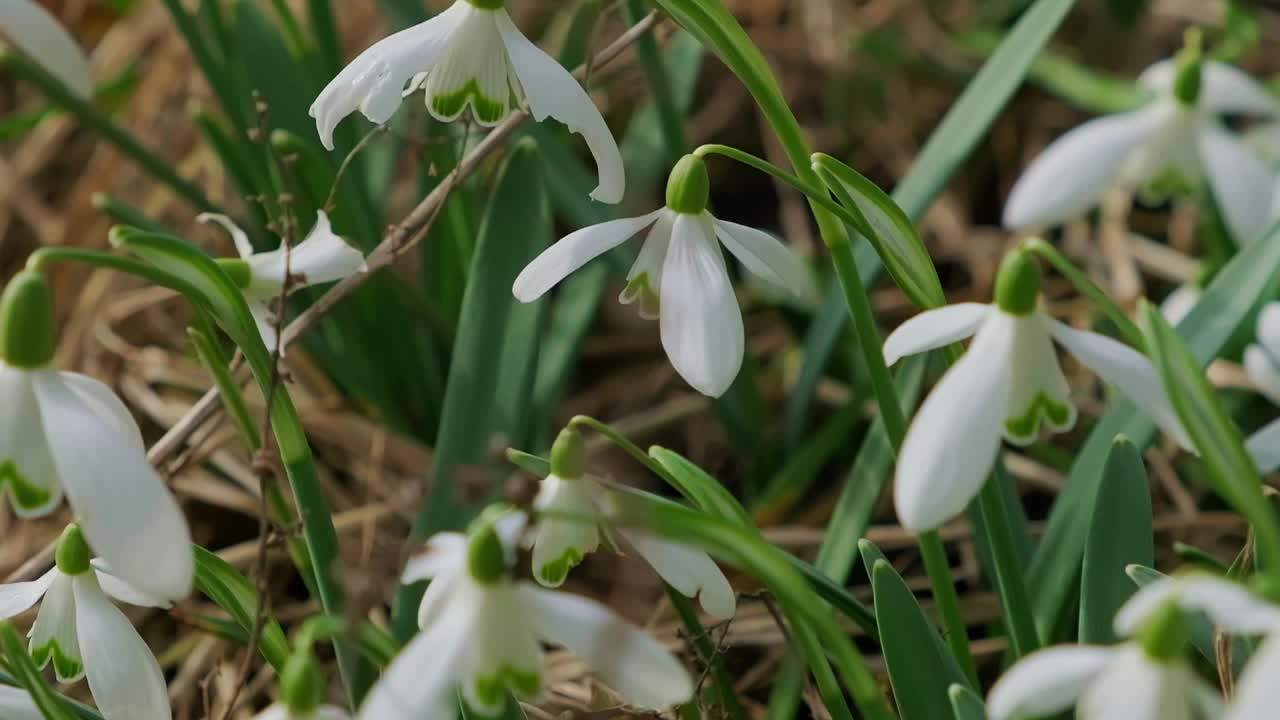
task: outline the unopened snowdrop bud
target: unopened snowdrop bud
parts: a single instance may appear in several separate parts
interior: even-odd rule
[[[1011,315],[1024,316],[1033,313],[1037,306],[1042,283],[1042,273],[1035,259],[1027,252],[1019,248],[1008,253],[1002,263],[997,275],[995,286],[995,294],[996,302],[1000,309]]]
[[[323,701],[325,690],[324,679],[314,658],[309,650],[294,653],[287,662],[281,675],[281,692],[284,703],[292,717],[307,717],[313,714]]]
[[[1165,662],[1175,660],[1183,656],[1189,635],[1188,624],[1184,613],[1177,603],[1170,601],[1161,606],[1147,621],[1139,633],[1138,640],[1147,656],[1156,662]]]
[[[90,570],[92,553],[80,527],[73,523],[65,528],[56,548],[55,557],[57,569],[65,575],[72,576],[82,575]]]
[[[1193,108],[1198,105],[1202,88],[1203,68],[1202,33],[1198,27],[1186,30],[1184,48],[1178,55],[1173,87],[1173,94],[1184,107]]]
[[[56,350],[57,333],[52,292],[43,273],[32,271],[22,271],[15,275],[6,287],[0,299],[0,356],[8,366],[26,369],[42,368],[50,363]]]
[[[669,176],[666,192],[666,206],[677,213],[698,215],[705,211],[709,202],[710,182],[704,159],[688,153],[675,166]]]

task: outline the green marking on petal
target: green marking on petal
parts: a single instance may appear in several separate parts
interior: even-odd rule
[[[1039,392],[1022,415],[1007,419],[1005,423],[1006,433],[1010,438],[1032,440],[1038,435],[1041,418],[1049,425],[1056,428],[1064,428],[1072,422],[1074,414],[1073,408],[1069,402],[1061,403],[1051,398],[1043,392]]]
[[[7,483],[11,500],[20,512],[32,512],[47,506],[54,495],[51,491],[40,487],[26,479],[18,470],[14,462],[6,461],[0,467],[0,490]]]
[[[557,587],[563,584],[569,572],[583,560],[583,554],[576,548],[566,548],[560,557],[545,564],[537,570],[540,582],[547,586]]]
[[[619,297],[619,301],[623,304],[639,303],[639,314],[643,317],[652,319],[658,317],[660,306],[660,297],[650,281],[649,272],[641,272],[629,281]]]
[[[1198,184],[1174,167],[1166,169],[1143,186],[1140,191],[1140,199],[1144,202],[1150,204],[1157,204],[1176,198],[1190,196],[1196,189]]]
[[[478,122],[489,125],[496,124],[505,118],[510,108],[510,102],[488,97],[482,92],[477,81],[473,77],[460,89],[451,93],[436,94],[428,99],[434,112],[442,118],[457,118],[464,110],[469,103]]]
[[[473,682],[473,689],[476,700],[487,707],[505,707],[508,691],[518,698],[527,699],[538,696],[542,690],[542,674],[540,670],[523,670],[504,663],[497,672],[490,675],[477,675]]]
[[[69,682],[79,678],[84,672],[83,664],[80,659],[72,657],[61,648],[56,639],[52,639],[41,647],[33,647],[30,652],[33,662],[37,667],[42,669],[52,663],[57,677],[61,682]]]

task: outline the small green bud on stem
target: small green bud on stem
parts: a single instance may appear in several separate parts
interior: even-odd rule
[[[1185,614],[1175,602],[1166,602],[1147,622],[1140,631],[1138,640],[1147,656],[1156,661],[1166,662],[1178,659],[1182,656],[1189,637],[1189,629]]]
[[[1198,105],[1202,87],[1203,63],[1202,32],[1199,27],[1188,28],[1184,36],[1184,46],[1176,58],[1176,67],[1173,85],[1173,94],[1184,107],[1193,108]]]
[[[585,444],[582,435],[576,428],[569,426],[562,430],[553,444],[550,455],[550,468],[551,474],[563,479],[574,479],[582,477],[585,471],[586,459]]]
[[[82,575],[90,570],[92,553],[80,527],[73,523],[65,528],[56,547],[55,560],[59,571],[68,576]]]
[[[995,286],[995,299],[999,308],[1009,314],[1023,316],[1032,313],[1036,308],[1042,284],[1042,272],[1034,257],[1028,252],[1020,248],[1016,248],[1008,253],[1002,262],[997,275]]]
[[[10,281],[0,296],[0,357],[10,366],[31,369],[46,367],[52,360],[57,346],[57,333],[53,296],[46,277],[40,272],[25,270],[16,274]]]
[[[294,652],[287,661],[281,675],[281,695],[292,717],[306,717],[312,715],[324,700],[325,686],[323,677],[318,665],[309,650]]]
[[[666,205],[670,209],[683,214],[700,214],[706,210],[709,200],[709,176],[705,163],[700,156],[686,154],[675,166],[669,176],[666,195]]]

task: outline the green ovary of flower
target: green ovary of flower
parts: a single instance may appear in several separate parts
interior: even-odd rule
[[[567,548],[561,556],[538,569],[539,578],[542,583],[553,587],[561,585],[567,577],[568,573],[582,561],[583,557],[582,553],[575,548]]]
[[[496,124],[505,118],[512,103],[487,97],[481,89],[476,79],[472,78],[459,90],[449,93],[439,93],[432,96],[429,101],[434,112],[440,117],[453,118],[460,116],[469,103],[477,120],[483,124]]]
[[[0,491],[7,486],[10,499],[19,511],[26,512],[33,512],[47,505],[52,497],[51,492],[32,483],[23,476],[12,461],[7,461],[0,465]]]
[[[46,667],[52,662],[57,677],[62,680],[68,680],[79,677],[84,671],[82,662],[78,659],[69,656],[60,646],[54,638],[40,647],[31,647],[30,652],[33,662],[37,667],[42,669]]]
[[[501,707],[505,705],[507,691],[521,698],[536,697],[542,691],[542,674],[538,671],[526,671],[504,664],[496,673],[489,675],[477,675],[474,680],[474,689],[476,700],[488,707]]]
[[[1037,436],[1042,417],[1049,425],[1059,428],[1065,427],[1071,423],[1073,411],[1069,403],[1057,402],[1041,391],[1035,397],[1022,415],[1007,419],[1005,423],[1006,432],[1009,437],[1032,440]]]

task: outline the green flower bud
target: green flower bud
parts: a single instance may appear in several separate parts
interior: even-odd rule
[[[666,195],[666,205],[670,209],[683,214],[700,214],[706,210],[709,199],[709,177],[705,163],[700,157],[693,155],[685,155],[675,166],[669,176]]]
[[[468,0],[468,2],[478,9],[494,11],[502,9],[505,7],[505,0]]]
[[[1187,30],[1184,36],[1184,48],[1180,51],[1176,60],[1176,68],[1172,92],[1182,106],[1192,109],[1198,105],[1202,87],[1203,63],[1202,40],[1202,30],[1194,27]]]
[[[324,700],[325,686],[323,677],[318,665],[309,651],[299,651],[290,656],[281,674],[281,690],[282,698],[293,717],[306,717],[312,714]]]
[[[64,530],[56,548],[55,559],[59,571],[68,576],[74,576],[81,575],[89,571],[92,554],[89,546],[79,526],[73,523],[67,526]]]
[[[473,579],[482,584],[489,585],[494,584],[505,576],[507,571],[506,551],[501,539],[495,529],[491,520],[485,522],[483,518],[471,529],[468,547],[468,566]]]
[[[574,479],[582,477],[585,471],[585,445],[582,435],[576,428],[566,427],[560,433],[554,443],[550,455],[550,468],[551,474],[564,479]]]
[[[46,367],[52,360],[57,346],[57,332],[52,291],[44,274],[34,271],[22,271],[15,275],[0,296],[0,356],[10,366],[30,369]]]
[[[1000,266],[995,283],[995,297],[998,307],[1005,312],[1014,315],[1022,316],[1030,314],[1036,309],[1042,282],[1042,273],[1036,260],[1027,252],[1019,248],[1008,253]]]
[[[237,258],[219,258],[214,261],[232,280],[239,288],[246,288],[251,284],[252,278],[252,272],[249,264],[244,260]]]
[[[1155,661],[1168,662],[1182,657],[1189,638],[1189,629],[1185,614],[1175,602],[1170,601],[1163,605],[1145,624],[1139,634],[1138,640],[1147,656]]]

